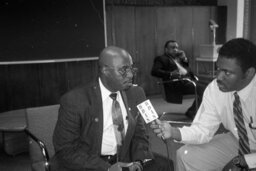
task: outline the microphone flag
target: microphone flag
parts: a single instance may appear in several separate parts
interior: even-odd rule
[[[144,120],[147,124],[153,121],[158,118],[158,115],[155,110],[149,99],[137,105],[137,107]]]

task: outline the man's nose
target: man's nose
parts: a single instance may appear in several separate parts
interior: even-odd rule
[[[217,80],[223,80],[224,74],[224,72],[222,71],[217,71],[216,76]]]
[[[130,68],[128,71],[127,69],[127,73],[126,77],[131,78],[132,78],[134,74],[132,70]]]

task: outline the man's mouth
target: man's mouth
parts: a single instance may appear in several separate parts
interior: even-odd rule
[[[224,90],[225,88],[224,84],[220,83],[217,83],[218,86],[220,90]]]

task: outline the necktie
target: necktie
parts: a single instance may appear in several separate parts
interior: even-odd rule
[[[233,103],[233,111],[235,123],[238,130],[239,142],[239,155],[242,155],[250,153],[249,143],[247,133],[244,122],[242,110],[241,105],[240,99],[236,91],[234,94],[235,99]]]
[[[121,108],[119,103],[116,99],[117,95],[117,93],[111,93],[110,96],[113,100],[112,107],[112,117],[113,121],[114,129],[117,145],[117,160],[119,159],[120,153],[120,149],[122,145],[125,134],[124,129],[124,125],[122,113]]]

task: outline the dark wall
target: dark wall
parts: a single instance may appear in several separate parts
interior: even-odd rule
[[[70,89],[80,84],[86,84],[92,81],[97,74],[97,60],[90,61],[51,63],[2,65],[4,61],[19,61],[53,59],[91,57],[97,57],[102,49],[105,47],[104,32],[103,0],[14,0],[3,0],[0,3],[0,92],[0,112],[23,108],[54,104],[58,103],[60,96]]]
[[[45,59],[73,58],[98,56],[99,51],[104,47],[104,28],[103,5],[103,0],[21,0],[17,1],[9,0],[5,0],[0,2],[0,21],[1,25],[0,30],[0,61],[32,60]]]
[[[82,62],[57,63],[41,64],[12,65],[0,66],[0,112],[23,108],[39,106],[55,104],[59,102],[59,97],[72,88],[81,84],[86,84],[92,81],[97,74],[97,61],[86,61]]]

